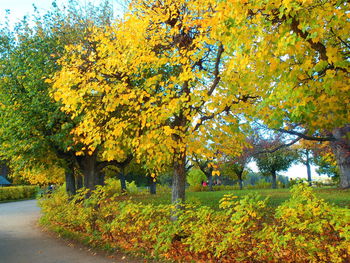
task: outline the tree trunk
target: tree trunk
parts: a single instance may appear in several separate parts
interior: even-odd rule
[[[104,179],[105,179],[105,175],[104,172],[100,171],[96,171],[95,178],[95,185],[103,185],[105,184]]]
[[[340,180],[339,187],[342,188],[350,188],[350,137],[349,139],[350,131],[350,125],[347,126],[342,128],[340,128],[334,129],[332,133],[336,140],[336,141],[332,142],[331,146],[337,162],[340,172]]]
[[[75,179],[76,179],[76,188],[77,190],[82,188],[83,186],[83,178],[80,174],[78,175],[77,175]]]
[[[125,173],[125,169],[124,167],[120,169],[119,177],[121,185],[121,190],[124,194],[127,190],[126,183]]]
[[[310,161],[310,157],[309,153],[310,154],[308,150],[306,150],[306,164],[305,162],[307,169],[307,178],[309,186],[313,185],[312,184],[311,171]]]
[[[152,195],[156,194],[156,181],[155,183],[154,178],[150,178],[150,187],[149,185],[150,189],[149,187],[150,191],[151,196]]]
[[[179,202],[184,202],[185,200],[185,185],[186,181],[185,164],[185,155],[183,155],[180,160],[176,160],[175,159],[173,168],[174,168],[173,180],[172,189],[172,203],[175,204]]]
[[[212,173],[210,170],[210,174],[207,174],[208,182],[209,182],[208,187],[209,185],[209,191],[213,191],[213,178]]]
[[[8,178],[9,170],[8,166],[4,163],[1,163],[0,166],[0,175],[6,178]]]
[[[272,179],[272,188],[275,189],[277,188],[277,178],[276,171],[274,170],[271,171]]]
[[[243,172],[239,174],[238,175],[239,185],[241,191],[243,188],[243,179],[242,178]]]
[[[95,188],[96,179],[97,173],[96,169],[97,167],[97,155],[95,152],[93,155],[89,156],[84,156],[83,161],[83,167],[84,183],[84,187],[88,188],[86,189],[94,190]]]
[[[72,196],[76,194],[76,188],[75,183],[74,170],[70,168],[66,168],[65,174],[66,190],[66,191],[69,196]]]
[[[99,173],[99,185],[105,185],[105,173],[101,171]]]

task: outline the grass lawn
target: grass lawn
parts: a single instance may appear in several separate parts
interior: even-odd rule
[[[276,207],[286,200],[290,197],[290,193],[289,189],[252,189],[248,190],[239,190],[225,191],[203,192],[186,192],[186,200],[190,202],[199,202],[203,205],[209,206],[215,209],[218,209],[219,201],[225,194],[233,194],[240,197],[246,195],[250,193],[257,193],[263,197],[269,197],[269,205],[272,207]],[[350,208],[350,189],[343,190],[332,188],[315,188],[316,195],[330,203],[335,204],[342,207]],[[144,203],[165,204],[169,204],[171,199],[171,193],[161,193],[154,196],[148,195],[132,196],[131,199],[132,200]]]

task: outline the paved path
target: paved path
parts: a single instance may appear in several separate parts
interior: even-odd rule
[[[0,263],[95,263],[130,262],[135,263],[143,261],[130,259],[121,256],[117,259],[108,258],[102,255],[97,255],[84,248],[70,244],[66,241],[61,240],[51,236],[41,230],[36,224],[38,218],[40,213],[40,209],[37,205],[36,200],[13,202],[0,204]]]

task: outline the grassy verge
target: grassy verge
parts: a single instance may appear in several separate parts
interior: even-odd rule
[[[186,192],[186,198],[188,202],[194,202],[211,207],[211,208],[218,209],[218,204],[220,199],[226,194],[233,194],[239,197],[245,196],[249,194],[257,193],[263,197],[269,197],[269,201],[268,205],[274,208],[278,206],[290,198],[291,195],[289,189],[244,189],[242,190],[225,191],[203,192]],[[334,204],[341,207],[350,208],[350,189],[343,190],[334,188],[315,188],[314,191],[317,197],[323,199],[331,204]],[[125,197],[132,200],[146,204],[170,204],[171,200],[171,193],[161,193],[156,195],[152,195],[146,194],[137,196]]]

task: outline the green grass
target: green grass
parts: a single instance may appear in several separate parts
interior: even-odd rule
[[[226,194],[233,194],[239,197],[241,197],[251,193],[256,193],[263,197],[269,197],[269,206],[274,208],[276,207],[288,199],[291,195],[289,189],[247,189],[245,190],[219,191],[209,192],[186,192],[186,200],[190,202],[198,202],[202,204],[213,208],[218,210],[219,200]],[[316,194],[319,198],[323,199],[328,202],[342,207],[350,208],[350,189],[343,190],[339,189],[331,188],[315,188],[314,190]],[[148,203],[159,204],[170,204],[171,198],[171,193],[161,193],[154,196],[147,194],[135,196],[130,197],[131,200],[148,204]]]

